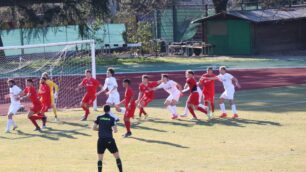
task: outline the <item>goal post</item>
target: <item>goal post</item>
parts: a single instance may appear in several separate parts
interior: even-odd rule
[[[43,72],[48,72],[52,78],[59,86],[58,104],[59,108],[74,108],[79,107],[79,103],[81,100],[83,94],[79,93],[75,93],[74,89],[84,76],[83,77],[85,69],[91,69],[93,78],[97,78],[95,44],[95,40],[79,40],[81,41],[60,42],[56,43],[38,44],[14,46],[10,46],[0,47],[0,51],[5,52],[0,55],[0,115],[7,112],[1,112],[8,109],[3,107],[8,105],[9,101],[2,98],[6,94],[8,93],[8,88],[5,81],[9,78],[14,78],[19,86],[24,87],[24,78],[35,78],[35,87],[39,86],[37,81]],[[97,99],[93,105],[94,110],[97,110]],[[83,89],[81,93],[85,93]]]

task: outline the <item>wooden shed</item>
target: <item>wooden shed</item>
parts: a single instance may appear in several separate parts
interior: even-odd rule
[[[211,16],[195,20],[194,23],[202,23],[203,33],[203,40],[214,45],[215,45],[215,54],[233,54],[237,55],[250,54],[259,54],[280,53],[284,52],[306,50],[306,8],[299,7],[301,8],[277,9],[258,10],[250,11],[234,11],[224,12]]]

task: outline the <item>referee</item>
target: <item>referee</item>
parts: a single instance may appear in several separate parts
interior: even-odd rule
[[[96,121],[94,121],[93,130],[98,131],[99,131],[99,137],[97,145],[98,161],[98,172],[102,172],[102,163],[105,150],[107,149],[113,154],[116,159],[117,167],[118,165],[119,172],[122,172],[122,165],[117,146],[115,140],[114,140],[112,132],[117,133],[117,128],[115,120],[110,114],[110,106],[108,105],[104,105],[104,110],[105,114],[97,117]]]

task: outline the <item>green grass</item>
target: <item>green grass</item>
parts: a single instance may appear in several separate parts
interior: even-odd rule
[[[216,118],[208,122],[205,116],[198,114],[200,121],[191,121],[187,118],[175,121],[171,120],[168,111],[162,107],[163,100],[157,100],[152,103],[151,107],[146,109],[150,115],[149,120],[140,122],[133,120],[133,138],[124,139],[119,136],[126,131],[120,121],[119,126],[119,133],[115,135],[123,162],[124,170],[128,172],[192,172],[215,171],[260,171],[275,171],[280,172],[285,171],[296,172],[306,170],[306,136],[306,122],[305,109],[306,99],[304,95],[306,89],[305,85],[288,87],[241,91],[237,92],[237,104],[240,116],[238,120]],[[62,123],[48,123],[49,128],[40,133],[32,131],[33,127],[23,114],[15,117],[20,129],[10,134],[0,133],[0,144],[1,156],[0,167],[1,171],[17,172],[21,171],[28,172],[61,172],[66,171],[73,172],[96,171],[96,147],[97,133],[89,129],[95,116],[102,112],[94,112],[87,123],[78,121],[83,111],[76,109],[60,112]],[[107,152],[105,156],[104,165],[105,171],[116,171],[115,162],[112,156]],[[6,121],[5,117],[1,117],[0,126],[4,129]],[[179,112],[183,113],[184,97],[180,104]],[[52,120],[52,114],[48,113],[49,119]],[[217,111],[216,115],[221,112]]]

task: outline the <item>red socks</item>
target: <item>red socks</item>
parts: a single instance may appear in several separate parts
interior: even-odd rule
[[[36,128],[40,128],[39,127],[37,123],[36,120],[41,119],[42,119],[42,116],[31,115],[33,116],[29,117],[30,121],[33,123]]]
[[[144,110],[144,108],[140,108],[139,115],[140,118],[142,115],[142,114],[147,115],[147,114]]]
[[[198,117],[196,116],[193,108],[192,107],[188,107],[189,111],[195,119],[196,118]]]
[[[89,114],[90,113],[89,108],[82,106],[82,108],[85,112],[85,118],[87,118]]]
[[[131,132],[131,124],[129,119],[125,119],[124,121],[126,129],[127,129],[127,132]]]

